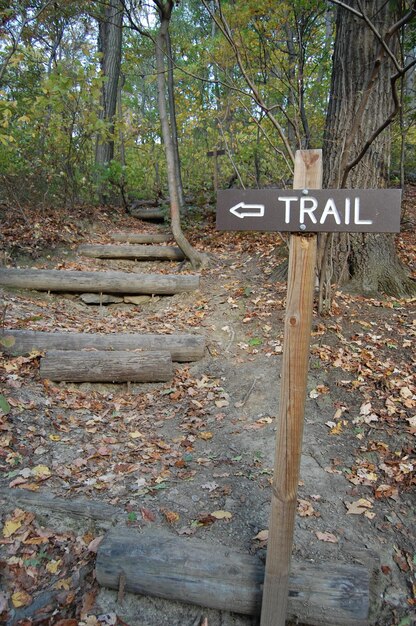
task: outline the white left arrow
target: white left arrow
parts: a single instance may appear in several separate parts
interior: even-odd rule
[[[229,209],[231,213],[240,218],[249,217],[263,217],[265,213],[265,206],[258,204],[248,204],[241,202]]]

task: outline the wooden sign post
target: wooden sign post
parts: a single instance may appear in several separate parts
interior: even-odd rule
[[[317,246],[317,232],[400,232],[401,191],[394,189],[351,190],[347,189],[322,190],[322,150],[306,150],[296,152],[293,190],[264,189],[256,190],[226,190],[218,192],[217,213],[217,229],[233,231],[290,231],[290,250],[279,413],[268,542],[260,626],[284,626],[287,612],[291,556],[297,504],[297,489],[299,480],[308,368]]]
[[[290,238],[290,248],[286,311],[278,431],[277,436],[267,554],[261,618],[261,626],[284,626],[287,612],[290,566],[297,502],[297,492],[299,479],[310,342],[317,244],[317,235],[292,234]],[[293,188],[318,189],[322,187],[322,154],[320,149],[296,152]]]

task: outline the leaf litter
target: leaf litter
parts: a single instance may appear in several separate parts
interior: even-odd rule
[[[264,406],[272,370],[280,367],[286,285],[273,280],[274,269],[284,253],[273,235],[216,233],[210,220],[187,233],[196,246],[206,247],[217,260],[204,274],[202,292],[154,299],[139,305],[96,307],[85,305],[76,298],[14,291],[2,294],[6,328],[92,332],[197,332],[207,336],[208,354],[201,363],[177,367],[169,384],[134,386],[56,384],[38,379],[39,354],[16,357],[1,356],[0,437],[1,486],[16,493],[50,494],[68,500],[83,498],[107,503],[118,510],[117,523],[135,526],[164,526],[179,534],[213,537],[240,550],[252,551],[265,558],[277,406]],[[414,451],[416,391],[414,373],[415,301],[388,298],[373,300],[338,291],[330,317],[314,320],[308,405],[320,418],[306,427],[304,456],[319,468],[322,484],[306,472],[299,490],[295,552],[302,558],[331,560],[335,544],[350,559],[368,545],[382,554],[380,568],[386,581],[379,624],[399,624],[415,607],[415,542],[409,531],[410,495],[415,484]],[[104,529],[77,524],[75,529],[56,530],[50,515],[46,523],[42,511],[10,506],[2,512],[1,558],[6,574],[7,594],[0,595],[1,618],[9,619],[11,610],[33,624],[40,615],[29,612],[32,605],[42,616],[54,614],[64,625],[122,623],[120,614],[100,612],[95,601],[98,590],[91,571]],[[89,235],[78,227],[70,235],[52,215],[46,223],[45,236],[32,244],[19,224],[4,233],[11,248],[34,258],[37,267],[60,267],[64,269],[120,269],[137,271],[130,262],[108,262],[74,257],[73,247]],[[108,232],[119,218],[118,228],[137,229],[139,221],[120,215],[103,215],[91,212],[96,223],[93,241],[108,242]],[[398,237],[401,251],[415,267],[414,243],[407,232]],[[43,256],[44,246],[67,246],[64,257]],[[145,265],[145,271],[173,272],[175,264]],[[340,500],[329,496],[328,484],[336,484]],[[65,218],[72,224],[78,220],[76,213]],[[257,371],[265,368],[266,386]],[[250,372],[254,373],[247,380],[237,372]]]

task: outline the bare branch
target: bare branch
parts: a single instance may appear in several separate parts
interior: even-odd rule
[[[229,25],[222,11],[220,1],[218,5],[219,18],[213,13],[208,5],[206,0],[201,0],[213,20],[228,42],[234,53],[235,58],[242,74],[253,95],[254,100],[262,109],[277,131],[284,145],[290,159],[294,164],[294,155],[287,138],[281,125],[271,112],[269,108],[262,98],[255,84],[250,77],[242,61],[239,49],[236,44]]]

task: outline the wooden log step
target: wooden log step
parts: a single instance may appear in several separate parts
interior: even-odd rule
[[[61,270],[27,269],[0,268],[0,285],[8,287],[45,291],[89,293],[120,293],[125,295],[138,294],[155,294],[170,295],[178,293],[192,291],[199,288],[200,275],[143,274],[110,271],[104,272],[92,272]]]
[[[29,354],[33,351],[58,350],[73,350],[77,351],[88,349],[103,351],[110,350],[124,351],[133,350],[168,351],[173,361],[182,362],[196,361],[203,358],[205,349],[205,340],[203,336],[187,334],[174,334],[170,335],[162,334],[117,333],[107,334],[101,334],[66,332],[50,332],[19,330],[5,330],[0,334],[0,338],[11,338],[0,345],[3,351],[14,356]]]
[[[72,497],[69,499],[60,498],[51,493],[42,493],[25,490],[23,485],[21,489],[11,488],[0,488],[0,502],[2,511],[6,510],[6,502],[9,506],[15,508],[17,504],[20,507],[37,512],[41,511],[43,514],[52,515],[56,519],[56,514],[60,514],[66,517],[72,517],[78,520],[92,520],[106,527],[114,525],[125,517],[126,515],[124,510],[102,502],[85,498],[76,499]]]
[[[211,542],[179,537],[153,530],[140,533],[134,530],[117,528],[108,531],[98,549],[96,565],[96,574],[99,585],[118,590],[122,576],[126,591],[181,601],[212,608],[250,615],[260,613],[264,572],[264,565],[257,557],[237,553],[222,545],[216,545]],[[288,617],[303,623],[321,626],[366,626],[369,607],[369,573],[364,567],[339,564],[318,565],[305,562],[301,564],[293,563],[290,584]]]
[[[157,221],[165,221],[165,211],[159,208],[150,208],[130,207],[129,212],[132,216],[142,220]]]
[[[53,381],[80,382],[164,382],[170,380],[173,374],[172,362],[170,352],[154,351],[133,352],[125,351],[91,351],[55,350],[46,352],[40,363],[40,376]]]
[[[113,241],[130,243],[133,244],[153,244],[170,242],[173,238],[172,234],[166,233],[142,233],[126,232],[122,231],[122,232],[111,233],[110,236]]]
[[[106,245],[90,244],[85,244],[78,247],[78,254],[94,258],[104,258],[148,260],[163,260],[180,261],[185,258],[183,253],[179,247],[169,246],[146,245],[128,244],[110,244]]]

